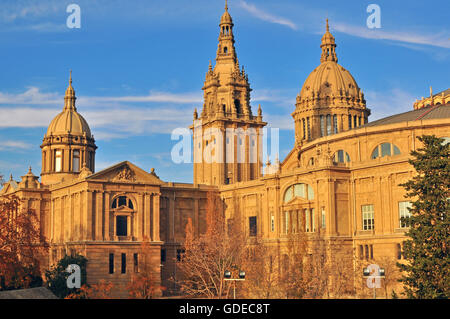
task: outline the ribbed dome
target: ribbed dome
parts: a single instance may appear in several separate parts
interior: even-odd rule
[[[307,78],[300,92],[300,102],[309,99],[323,99],[330,98],[329,102],[339,105],[342,100],[342,105],[351,105],[353,100],[353,102],[360,105],[365,104],[363,101],[363,94],[350,72],[335,62],[331,61],[327,61],[320,64]],[[344,100],[340,98],[344,96]]]
[[[77,111],[75,104],[76,98],[74,89],[72,85],[72,75],[70,71],[69,85],[65,93],[64,102],[65,102],[63,111],[56,116],[51,122],[49,126],[47,131],[46,136],[63,134],[82,135],[86,134],[87,137],[91,137],[91,132],[87,122]]]
[[[337,63],[338,61],[335,49],[336,48],[335,39],[333,35],[329,32],[328,18],[326,25],[326,31],[322,38],[321,48],[322,50],[321,63],[308,77],[305,82],[297,99],[297,103],[300,107],[317,106],[334,106],[365,107],[365,103],[364,96],[350,72]]]
[[[87,137],[91,137],[91,132],[89,126],[87,122],[79,113],[74,110],[67,109],[57,115],[51,122],[49,126],[47,131],[46,136],[63,134],[82,135],[86,134]]]

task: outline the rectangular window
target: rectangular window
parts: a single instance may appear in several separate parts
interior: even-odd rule
[[[284,232],[287,234],[289,231],[289,212],[285,211],[287,212],[284,212],[285,226]]]
[[[409,219],[411,216],[411,212],[410,214],[409,208],[412,208],[412,203],[408,201],[402,201],[404,202],[399,202],[399,222],[400,228],[406,228],[410,226],[410,222]]]
[[[166,251],[165,249],[161,249],[161,263],[167,262],[166,261]]]
[[[320,119],[321,131],[321,136],[325,136],[325,119],[323,115],[320,115]]]
[[[116,216],[116,235],[119,236],[127,236],[127,216]]]
[[[327,135],[331,135],[332,133],[331,115],[327,115],[326,118],[327,131]]]
[[[183,256],[185,252],[185,250],[183,249],[177,249],[177,261],[179,262],[181,261]]]
[[[356,128],[357,126],[357,117],[358,116],[354,115],[354,123],[353,127]]]
[[[334,134],[337,134],[338,132],[338,128],[337,115],[333,115],[333,126]]]
[[[302,119],[303,129],[303,139],[307,138],[306,137],[306,130],[305,119]]]
[[[257,236],[257,217],[255,216],[251,216],[253,217],[249,217],[249,234],[252,238],[253,237]]]
[[[316,228],[315,221],[315,210],[313,207],[311,210],[311,216],[312,232],[315,232]]]
[[[310,123],[310,119],[308,116],[307,119],[307,133],[308,141],[311,137]]]
[[[134,272],[137,273],[139,272],[138,265],[138,254],[136,253],[135,252],[133,256],[134,266]]]
[[[363,260],[364,258],[364,249],[363,245],[359,245],[359,256],[360,260]]]
[[[363,205],[362,208],[362,216],[363,226],[363,230],[373,230],[374,228],[374,212],[373,205]]]
[[[321,220],[322,228],[324,228],[325,230],[326,226],[326,212],[324,207],[322,207],[321,218]]]
[[[56,150],[55,155],[55,172],[61,172],[62,170],[62,151],[60,150]]]
[[[373,259],[373,245],[370,245],[370,259]]]
[[[115,254],[111,253],[109,255],[109,273],[112,274],[114,273],[114,255]]]
[[[369,256],[369,246],[367,245],[365,245],[365,259],[368,260]]]
[[[397,252],[397,258],[399,261],[402,257],[402,253],[401,244],[396,244]]]
[[[121,255],[121,273],[124,274],[126,273],[126,255],[127,254],[123,253]]]
[[[305,209],[305,230],[306,232],[310,232],[310,213],[309,209]]]
[[[72,168],[74,172],[79,172],[80,168],[80,154],[79,150],[74,150],[73,153],[73,159]]]
[[[271,215],[271,231],[274,232],[275,230],[275,219],[274,215]]]
[[[350,130],[352,127],[352,116],[350,115],[348,115],[348,124]]]

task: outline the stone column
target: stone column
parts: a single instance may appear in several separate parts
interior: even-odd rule
[[[104,220],[105,218],[104,226],[104,230],[103,237],[105,241],[107,241],[111,240],[110,237],[110,194],[107,192],[105,192],[104,195]]]
[[[153,210],[152,214],[153,220],[153,229],[152,240],[155,241],[160,241],[160,230],[159,226],[160,214],[160,199],[161,193],[154,193],[153,196]],[[172,205],[174,205],[173,200],[170,201],[169,209],[173,209]],[[168,230],[169,232],[169,238],[172,239],[170,230]],[[169,211],[169,216],[171,216],[173,211]]]
[[[95,240],[101,241],[103,236],[102,229],[103,231],[103,193],[105,192],[97,192],[96,195],[96,203],[95,224]]]

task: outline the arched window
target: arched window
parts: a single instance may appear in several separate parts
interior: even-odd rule
[[[348,126],[350,130],[352,127],[352,116],[350,115],[348,115]]]
[[[284,197],[284,202],[286,203],[292,200],[293,198],[298,197],[309,200],[313,200],[314,198],[314,193],[313,188],[309,185],[301,183],[299,184],[291,185],[286,191]]]
[[[307,138],[306,137],[306,130],[305,119],[302,119],[303,129],[303,139]]]
[[[334,162],[337,163],[348,163],[351,161],[350,158],[349,154],[343,150],[338,150],[334,155]]]
[[[224,47],[224,53],[227,54],[228,52],[228,48],[226,47]]]
[[[112,207],[114,209],[122,207],[122,206],[127,207],[131,209],[134,209],[132,201],[127,197],[125,196],[119,196],[113,200]]]
[[[381,157],[387,156],[400,155],[401,153],[399,149],[396,145],[389,143],[382,143],[376,147],[372,153],[371,158],[371,159],[375,159]]]
[[[116,237],[116,240],[129,240],[130,236],[132,236],[133,231],[132,224],[132,218],[134,207],[132,200],[126,196],[121,196],[115,197],[112,203],[112,211],[114,215],[114,233]]]

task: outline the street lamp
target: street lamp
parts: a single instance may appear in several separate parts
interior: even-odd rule
[[[245,271],[239,271],[238,278],[231,278],[231,272],[227,270],[224,273],[224,281],[233,281],[233,299],[236,299],[236,281],[245,281],[245,275],[246,275]]]

